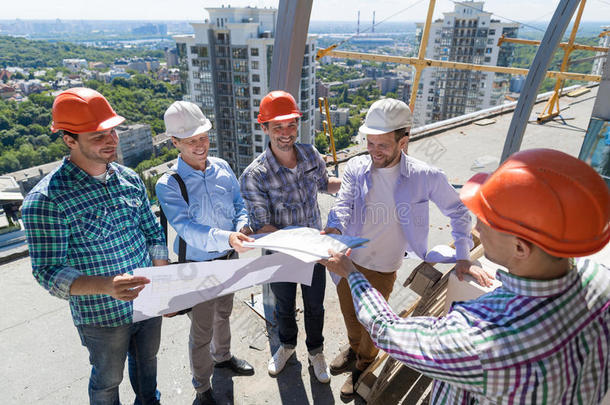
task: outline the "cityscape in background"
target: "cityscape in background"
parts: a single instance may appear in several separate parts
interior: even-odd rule
[[[106,95],[119,114],[126,116],[127,122],[120,127],[119,162],[135,169],[143,177],[153,201],[155,180],[173,165],[177,155],[170,138],[164,134],[163,111],[177,98],[197,103],[214,124],[210,134],[210,154],[227,160],[238,176],[265,147],[266,138],[256,119],[261,98],[267,93],[277,17],[277,9],[249,7],[239,8],[222,7],[202,9],[201,18],[186,21],[0,20],[0,50],[7,50],[0,59],[0,175],[11,177],[7,184],[25,194],[44,176],[56,167],[67,150],[57,135],[50,132],[50,105],[53,97],[67,88],[85,86],[96,88]],[[414,71],[410,66],[384,62],[377,63],[325,57],[317,62],[316,51],[341,42],[341,50],[400,56],[417,56],[424,21],[386,21],[374,26],[374,16],[357,16],[362,18],[352,22],[311,21],[304,55],[299,93],[294,95],[303,113],[300,124],[299,141],[314,144],[323,155],[329,151],[329,140],[322,131],[326,113],[318,111],[318,97],[328,97],[337,150],[345,154],[365,147],[357,131],[371,103],[382,97],[397,98],[409,103]],[[500,36],[541,39],[547,23],[518,23],[498,19],[486,10],[482,0],[457,4],[432,23],[426,51],[426,58],[486,65],[529,67],[536,48],[507,43],[497,46]],[[424,70],[418,89],[414,114],[415,128],[517,100],[525,77],[497,73],[431,68]],[[577,40],[592,45],[608,46],[608,36],[598,39],[597,35],[609,25],[603,22],[582,22]],[[604,59],[590,57],[588,62],[572,66],[576,71],[600,74]]]

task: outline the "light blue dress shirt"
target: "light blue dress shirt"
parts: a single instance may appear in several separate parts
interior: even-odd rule
[[[248,217],[237,179],[227,162],[219,158],[209,157],[206,171],[195,170],[179,157],[176,170],[183,180],[187,188],[189,199],[189,205],[182,197],[179,185],[170,172],[163,175],[156,184],[156,194],[167,218],[169,223],[185,241],[187,245],[186,260],[200,261],[211,260],[225,255],[230,248],[229,237],[230,233],[240,230],[248,224]],[[178,238],[174,243],[174,251],[178,253]]]
[[[434,202],[443,214],[449,217],[452,229],[451,233],[455,242],[456,256],[457,260],[469,260],[469,250],[474,246],[470,234],[472,228],[470,213],[460,200],[459,195],[449,183],[445,174],[439,169],[402,153],[400,164],[400,174],[394,195],[396,215],[401,224],[407,243],[404,251],[413,253],[422,260],[426,257],[428,248],[429,212],[429,201]],[[341,187],[334,205],[329,212],[327,226],[337,228],[345,235],[359,236],[366,216],[366,196],[371,186],[371,172],[372,162],[369,154],[350,159],[343,175]]]

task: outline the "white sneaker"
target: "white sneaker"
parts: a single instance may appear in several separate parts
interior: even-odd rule
[[[280,346],[268,363],[268,371],[270,375],[274,376],[280,373],[284,368],[288,360],[292,355],[295,351],[295,348],[287,348],[283,346]]]
[[[321,352],[313,356],[310,354],[308,355],[309,361],[312,366],[314,370],[314,373],[319,382],[324,383],[328,383],[330,380],[330,371],[325,361],[324,354]]]

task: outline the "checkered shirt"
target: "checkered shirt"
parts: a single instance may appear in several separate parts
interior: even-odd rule
[[[610,269],[586,259],[580,259],[576,267],[561,278],[546,281],[521,278],[498,270],[501,287],[472,301],[455,302],[448,316],[438,318],[422,317],[400,318],[392,310],[384,299],[359,272],[351,273],[348,278],[358,319],[369,332],[376,345],[396,359],[435,380],[430,404],[599,404],[609,387],[610,370]]]
[[[297,156],[297,166],[294,172],[278,163],[269,147],[250,164],[240,177],[240,189],[248,211],[251,227],[256,231],[268,223],[279,229],[289,226],[303,226],[321,229],[321,221],[317,198],[317,191],[327,191],[328,185],[328,175],[326,171],[326,166],[319,152],[312,145],[296,143],[295,147]]]
[[[95,179],[65,158],[62,165],[45,177],[25,198],[22,209],[22,217],[29,246],[34,278],[53,295],[69,301],[75,325],[117,326],[132,323],[132,303],[118,300],[106,295],[70,295],[70,287],[74,280],[83,275],[96,276],[112,276],[131,272],[135,268],[152,266],[152,259],[167,259],[167,249],[164,235],[151,210],[143,183],[134,171],[115,163],[110,163],[106,184]]]

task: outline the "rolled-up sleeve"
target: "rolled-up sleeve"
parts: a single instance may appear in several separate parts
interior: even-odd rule
[[[326,164],[321,154],[315,149],[312,151],[314,151],[318,165],[317,176],[318,179],[317,183],[319,191],[326,192],[328,189],[328,181],[329,177],[326,168]]]
[[[340,189],[334,204],[329,212],[327,222],[327,227],[333,227],[344,233],[347,226],[348,221],[350,221],[353,213],[354,201],[359,186],[356,181],[353,169],[353,162],[349,161],[342,177]]]
[[[457,260],[469,260],[469,253],[474,245],[471,235],[472,223],[470,212],[461,201],[458,194],[448,181],[447,177],[442,171],[438,171],[435,175],[433,186],[431,189],[430,198],[438,207],[445,216],[449,217],[452,229],[451,233],[454,240]]]
[[[33,274],[38,283],[52,295],[62,299],[69,299],[71,284],[83,274],[67,264],[68,243],[70,233],[66,218],[56,204],[43,194],[35,192],[29,194],[25,198],[22,209],[22,219],[28,244]]]
[[[240,178],[240,187],[242,196],[248,213],[250,225],[254,231],[256,231],[264,226],[264,225],[271,224],[271,207],[267,192],[264,188],[263,183],[254,172],[244,172]]]

